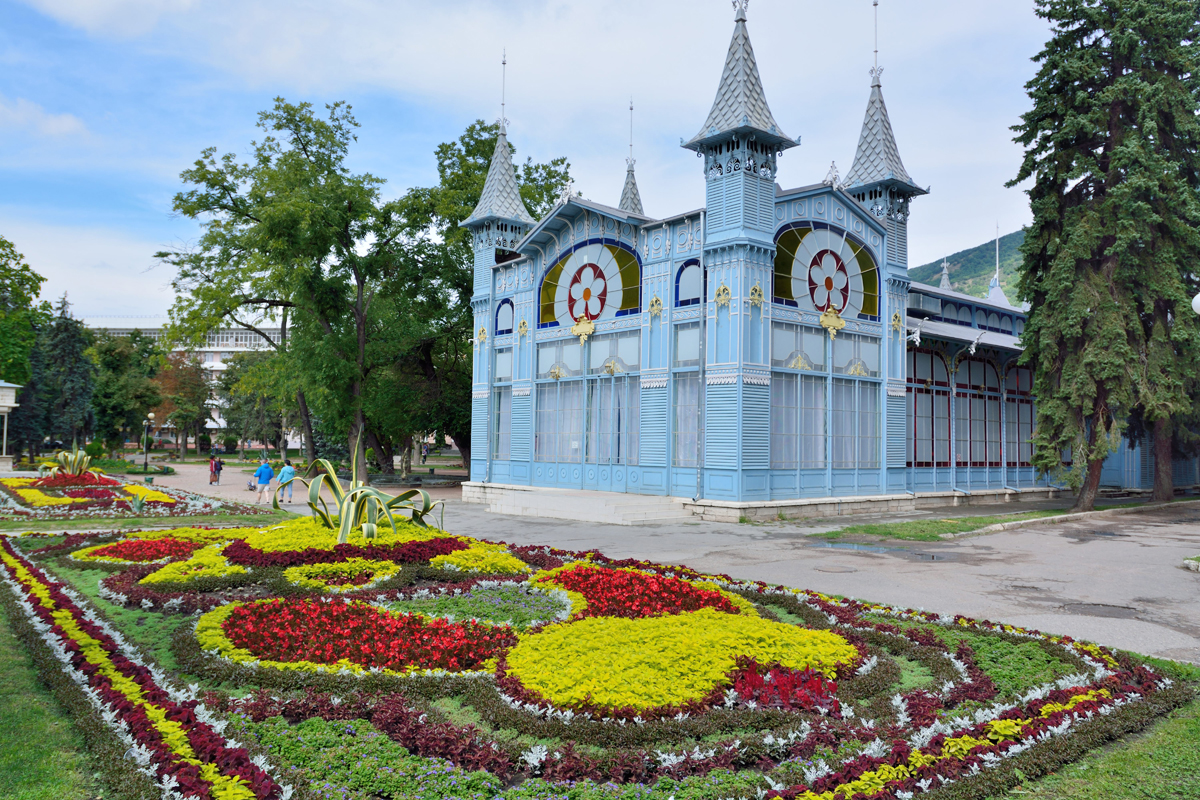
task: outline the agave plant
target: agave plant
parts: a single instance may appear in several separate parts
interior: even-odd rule
[[[85,452],[79,449],[76,441],[71,452],[63,451],[57,454],[56,461],[41,465],[39,471],[43,477],[51,477],[62,475],[82,476],[89,471],[91,459]]]
[[[361,527],[366,540],[376,539],[381,517],[396,531],[395,511],[410,511],[412,522],[422,527],[428,526],[425,519],[440,503],[434,503],[426,491],[413,489],[393,497],[359,480],[357,454],[361,441],[361,436],[351,456],[352,473],[349,487],[343,488],[333,465],[326,459],[317,459],[309,472],[318,471],[311,481],[298,477],[280,484],[273,495],[273,508],[280,510],[279,496],[282,489],[294,481],[302,482],[308,489],[308,505],[317,519],[329,529],[338,528],[338,543],[345,543],[356,528]],[[325,486],[329,487],[337,507],[336,513],[337,523],[320,492]]]

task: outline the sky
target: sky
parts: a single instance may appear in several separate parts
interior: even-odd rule
[[[172,214],[172,197],[183,188],[179,175],[208,147],[244,155],[258,134],[255,117],[278,97],[317,105],[347,100],[362,126],[350,166],[386,179],[386,197],[436,183],[435,147],[458,137],[473,120],[500,117],[501,55],[506,49],[508,133],[520,159],[569,158],[576,189],[589,199],[616,206],[624,182],[632,97],[638,181],[647,214],[660,218],[704,205],[701,163],[678,143],[698,133],[713,101],[734,23],[730,0],[115,0],[0,0],[0,230],[47,280],[43,296],[67,295],[77,316],[162,315],[172,304],[171,268],[155,263],[154,252],[195,241],[199,223]],[[1017,172],[1023,154],[1010,129],[1031,105],[1022,87],[1037,71],[1032,59],[1049,35],[1048,25],[1034,15],[1031,0],[880,0],[878,44],[884,94],[906,169],[931,195],[915,200],[909,227],[910,267],[924,264],[1027,224],[1031,217],[1023,189],[1004,186]],[[803,143],[782,156],[778,181],[786,188],[819,183],[835,162],[843,176],[851,166],[869,94],[875,35],[871,0],[751,0],[748,24],[768,100],[781,129]]]

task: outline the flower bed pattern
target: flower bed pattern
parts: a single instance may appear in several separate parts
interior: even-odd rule
[[[271,513],[261,508],[230,503],[178,489],[161,488],[123,482],[107,476],[88,473],[76,476],[62,474],[42,479],[28,478],[0,478],[0,520],[9,519],[66,520],[84,518],[161,517],[179,517],[232,513],[250,515]],[[133,502],[139,499],[143,502],[141,510],[135,513]]]
[[[168,687],[160,686],[153,673],[130,653],[118,636],[88,616],[59,586],[14,551],[9,541],[0,542],[0,558],[5,570],[5,580],[27,617],[63,665],[88,692],[88,696],[116,734],[130,745],[127,757],[134,758],[147,774],[183,796],[219,798],[223,800],[272,800],[284,796],[284,789],[250,758],[245,750],[231,747],[212,725],[217,722],[198,701],[173,697]]]
[[[268,530],[143,532],[118,543],[90,544],[87,550],[149,554],[183,543],[196,549],[163,566],[134,564],[100,582],[103,597],[156,613],[204,612],[197,622],[180,625],[173,650],[182,670],[221,683],[274,690],[238,702],[218,692],[206,697],[206,706],[237,714],[238,737],[273,749],[286,739],[271,718],[354,722],[354,737],[386,736],[429,766],[405,762],[406,774],[435,773],[466,786],[469,769],[491,773],[470,779],[486,797],[510,800],[657,798],[761,797],[794,800],[905,800],[932,792],[931,800],[955,800],[1005,794],[1017,767],[1032,778],[1154,718],[1192,695],[1135,658],[1087,643],[999,624],[866,603],[674,567],[543,548],[520,548],[406,528],[370,543],[359,537],[342,546],[301,519]],[[1032,647],[1054,663],[1053,679],[1021,680],[994,670],[991,652],[1006,646],[1011,654]],[[461,566],[482,555],[491,569],[521,563],[503,578],[448,578],[447,556],[461,555]],[[392,797],[376,781],[373,794],[305,773],[315,792],[355,798]],[[920,667],[930,679],[900,692],[901,659]],[[486,727],[455,724],[447,709],[484,722]],[[72,548],[54,545],[42,557],[52,559]],[[290,749],[270,750],[287,767]],[[321,727],[323,737],[350,728]],[[370,585],[386,570],[389,584]]]

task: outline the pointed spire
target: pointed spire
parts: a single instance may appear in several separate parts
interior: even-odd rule
[[[944,258],[942,265],[941,277],[939,287],[940,289],[951,290],[953,289],[950,279],[948,269],[949,265],[948,260]]]
[[[995,273],[990,283],[987,298],[989,302],[1012,306],[1009,301],[1000,284],[1000,243],[999,226],[997,223],[997,231],[995,244],[996,254]]]
[[[881,88],[881,75],[884,68],[878,67],[869,71],[872,77],[871,92],[853,166],[845,179],[846,187],[851,188],[886,182],[905,184],[917,189],[902,163]]]
[[[735,11],[735,27],[722,76],[713,106],[701,131],[683,146],[690,149],[699,149],[709,140],[728,133],[754,133],[760,141],[782,149],[795,146],[795,142],[780,129],[774,118],[767,102],[746,24],[749,0],[733,0]]]
[[[482,194],[479,202],[471,214],[461,225],[465,226],[490,220],[513,222],[531,225],[536,222],[529,213],[522,200],[513,165],[511,150],[507,140],[507,121],[504,115],[506,106],[506,69],[507,59],[505,50],[502,62],[502,112],[499,122],[499,133]]]
[[[636,162],[633,156],[633,115],[634,107],[632,98],[630,104],[630,152],[627,162],[627,175],[618,206],[619,209],[628,213],[645,216],[639,190],[637,186],[634,167]]]

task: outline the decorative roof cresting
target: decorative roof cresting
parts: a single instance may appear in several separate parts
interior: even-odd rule
[[[886,182],[898,182],[917,189],[902,163],[881,88],[881,75],[884,68],[878,67],[869,71],[872,77],[871,92],[853,166],[843,182],[848,189]]]
[[[735,27],[714,104],[701,131],[683,146],[693,149],[703,146],[706,141],[727,133],[736,132],[756,133],[761,140],[783,148],[795,146],[795,142],[782,131],[775,120],[767,102],[746,24],[748,0],[733,0],[735,12]]]

